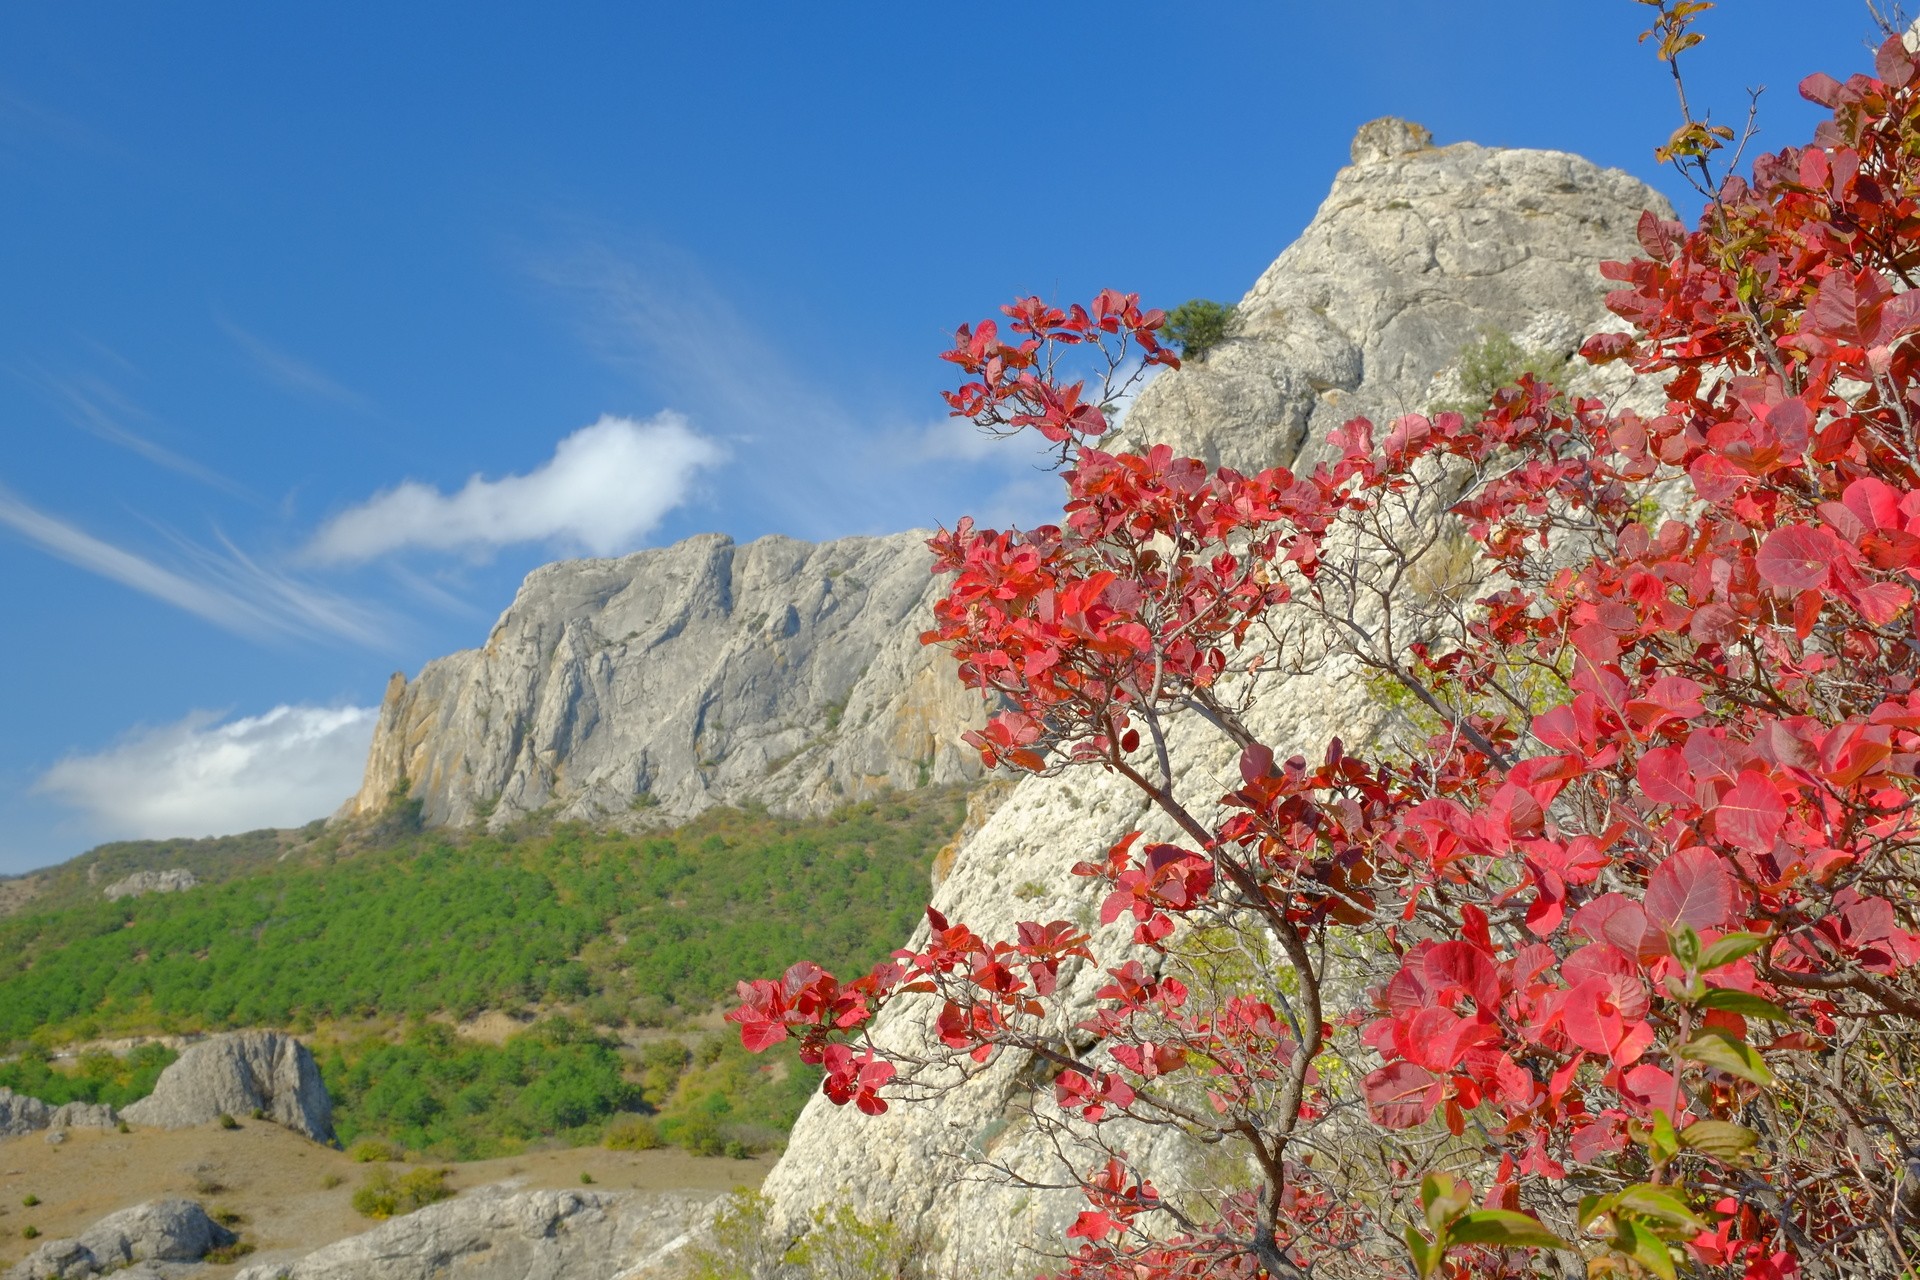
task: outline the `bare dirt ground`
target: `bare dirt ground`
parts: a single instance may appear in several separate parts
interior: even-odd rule
[[[0,1270],[10,1266],[50,1239],[75,1235],[109,1212],[171,1195],[196,1199],[211,1212],[232,1211],[242,1219],[235,1228],[259,1253],[229,1266],[208,1266],[207,1277],[225,1276],[255,1260],[295,1256],[378,1225],[351,1209],[351,1193],[373,1168],[270,1123],[246,1120],[234,1131],[210,1125],[175,1131],[139,1129],[127,1134],[73,1129],[64,1143],[50,1146],[43,1132],[0,1140]],[[676,1149],[628,1153],[578,1147],[486,1161],[438,1165],[452,1170],[447,1183],[458,1192],[509,1180],[524,1188],[579,1188],[586,1173],[597,1190],[721,1192],[759,1184],[774,1161],[771,1155],[748,1160],[696,1157]],[[22,1238],[28,1225],[39,1230],[37,1239]]]

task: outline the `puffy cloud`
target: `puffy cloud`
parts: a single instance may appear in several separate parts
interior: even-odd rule
[[[220,723],[217,714],[198,712],[165,727],[137,730],[99,753],[71,755],[54,765],[34,784],[34,790],[81,812],[102,838],[156,838],[228,834],[262,828],[296,826],[330,813],[359,788],[377,712],[374,708],[281,705],[264,714]]]
[[[645,422],[609,415],[561,440],[550,460],[532,472],[491,481],[476,475],[450,495],[422,483],[406,482],[330,519],[305,550],[309,560],[330,564],[360,563],[407,547],[459,552],[485,550],[521,542],[554,542],[602,555],[630,550],[686,495],[698,470],[719,463],[726,454],[718,444],[694,432],[682,416],[667,411]]]

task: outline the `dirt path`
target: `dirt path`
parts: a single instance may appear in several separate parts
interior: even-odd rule
[[[350,1195],[372,1168],[270,1123],[248,1120],[233,1131],[211,1125],[176,1131],[138,1129],[128,1134],[74,1129],[63,1144],[49,1145],[43,1132],[0,1141],[0,1270],[12,1265],[46,1240],[75,1235],[107,1213],[155,1198],[186,1195],[214,1211],[239,1213],[238,1232],[264,1256],[294,1256],[376,1225],[351,1209]],[[585,1172],[596,1189],[723,1192],[738,1186],[758,1186],[773,1162],[772,1156],[743,1160],[691,1156],[675,1148],[633,1153],[583,1148],[529,1153],[516,1157],[438,1166],[452,1169],[449,1185],[461,1191],[510,1179],[527,1188],[578,1188]],[[208,1267],[207,1277],[222,1277],[259,1257],[228,1267]],[[40,1233],[38,1239],[23,1239],[22,1230],[31,1224]]]

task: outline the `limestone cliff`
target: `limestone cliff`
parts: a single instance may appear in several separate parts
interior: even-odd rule
[[[1429,145],[1424,130],[1394,120],[1366,125],[1316,217],[1239,304],[1239,333],[1207,357],[1150,384],[1130,411],[1123,432],[1132,440],[1164,440],[1206,459],[1244,469],[1305,461],[1328,429],[1360,413],[1383,421],[1427,405],[1468,342],[1485,329],[1505,330],[1527,346],[1569,355],[1586,333],[1618,326],[1604,308],[1600,260],[1634,255],[1633,227],[1643,208],[1667,209],[1657,193],[1628,176],[1562,153]],[[795,1231],[821,1203],[846,1197],[868,1215],[889,1217],[923,1238],[932,1276],[1012,1277],[1050,1269],[1034,1249],[1056,1249],[1077,1205],[1069,1193],[1010,1187],[978,1174],[981,1157],[1042,1183],[1061,1181],[1057,1155],[1022,1117],[1038,1074],[1016,1055],[1003,1055],[989,1071],[928,1105],[901,1104],[875,1119],[813,1099],[765,1187],[779,1220]],[[1098,888],[1067,870],[1137,826],[1166,839],[1137,794],[1111,775],[1089,771],[1060,779],[1023,780],[960,849],[933,897],[937,908],[990,938],[1010,936],[1017,918],[1096,921]],[[1364,745],[1384,721],[1361,685],[1334,665],[1273,687],[1254,718],[1267,743],[1318,758],[1330,736]],[[1231,746],[1189,723],[1180,728],[1181,798],[1197,811],[1238,783]],[[924,1011],[896,1007],[880,1019],[878,1038],[902,1047],[914,1045]],[[1633,391],[1576,361],[1575,386],[1590,395]],[[1179,1151],[1167,1150],[1153,1163],[1163,1191],[1178,1183]],[[1065,986],[1086,1003],[1099,975],[1087,970]],[[1126,941],[1123,929],[1095,935],[1110,956]]]
[[[683,820],[715,804],[757,800],[784,812],[818,812],[879,789],[961,781],[977,774],[977,760],[956,738],[978,715],[978,699],[960,688],[948,661],[917,644],[935,586],[923,532],[813,544],[772,536],[741,546],[717,534],[623,557],[557,563],[531,573],[483,647],[430,662],[411,683],[396,674],[384,700],[363,785],[346,812],[377,813],[404,787],[432,825],[501,824],[536,810],[588,820]]]

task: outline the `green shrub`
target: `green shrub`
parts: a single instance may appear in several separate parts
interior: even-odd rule
[[[222,1112],[217,1115],[217,1123],[222,1130],[235,1130],[241,1127],[238,1121],[230,1113]]]
[[[395,1162],[402,1160],[404,1156],[403,1150],[393,1143],[377,1138],[366,1138],[353,1143],[347,1150],[348,1157],[356,1163]]]
[[[889,1280],[909,1273],[915,1254],[911,1241],[891,1222],[864,1219],[846,1203],[822,1207],[814,1212],[808,1230],[787,1254],[786,1261],[800,1267],[817,1280]]]
[[[769,1207],[766,1197],[745,1188],[733,1192],[713,1218],[709,1244],[690,1250],[693,1280],[761,1280],[775,1273],[784,1261],[782,1248],[769,1229]]]
[[[1183,303],[1171,311],[1160,334],[1164,340],[1177,346],[1183,359],[1203,362],[1207,353],[1232,334],[1237,310],[1232,306],[1205,299],[1196,298]]]
[[[608,1127],[603,1143],[607,1149],[619,1151],[637,1151],[656,1149],[664,1143],[656,1123],[649,1117],[634,1115],[624,1115],[614,1120]]]
[[[1491,406],[1494,392],[1518,381],[1523,374],[1530,374],[1543,383],[1557,384],[1566,376],[1567,357],[1548,351],[1522,349],[1509,333],[1497,329],[1487,329],[1460,350],[1459,361],[1460,392],[1458,396],[1435,402],[1429,413],[1458,412],[1471,421],[1483,416]]]
[[[29,1240],[36,1239],[40,1234],[38,1228],[31,1224],[29,1224],[22,1228],[21,1233],[22,1238]]]
[[[352,1195],[351,1203],[354,1210],[369,1218],[384,1219],[409,1213],[426,1205],[451,1197],[455,1192],[445,1185],[449,1170],[438,1168],[419,1168],[398,1176],[391,1169],[382,1168],[371,1171]]]
[[[22,1205],[29,1208],[37,1206],[42,1202],[37,1195],[29,1193],[22,1198]]]
[[[218,1265],[229,1264],[255,1252],[256,1246],[251,1241],[237,1240],[231,1244],[212,1248],[202,1258],[203,1262]]]

